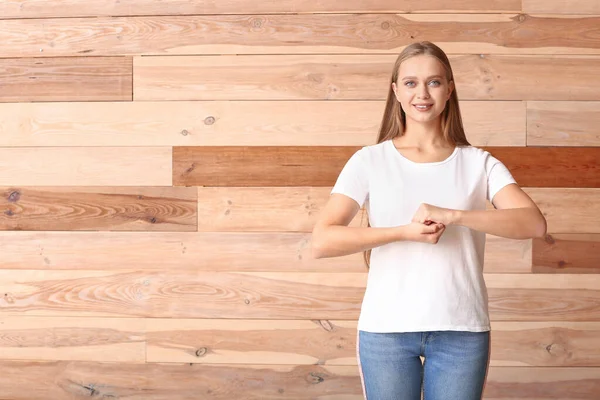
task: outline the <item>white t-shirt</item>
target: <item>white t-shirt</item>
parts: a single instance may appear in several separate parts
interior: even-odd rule
[[[478,332],[490,330],[487,290],[483,276],[485,234],[462,226],[451,225],[447,227],[437,244],[406,241],[395,242],[372,249],[368,279],[357,329],[372,332],[410,332],[444,330],[457,330]],[[411,161],[400,154],[390,139],[379,144],[363,147],[352,156],[342,170],[331,192],[344,194],[366,208],[371,227],[394,227],[409,224],[421,202],[445,208],[468,210],[486,210],[486,199],[491,201],[496,193],[507,184],[516,183],[508,169],[488,152],[474,147],[457,147],[447,159],[441,162],[419,163]]]

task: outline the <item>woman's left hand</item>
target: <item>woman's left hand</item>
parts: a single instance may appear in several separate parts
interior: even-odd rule
[[[455,210],[448,209],[439,207],[424,203],[422,203],[417,210],[413,217],[412,221],[429,225],[433,223],[442,223],[445,227],[453,223]]]

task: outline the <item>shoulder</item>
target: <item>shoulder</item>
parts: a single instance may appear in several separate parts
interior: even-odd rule
[[[365,161],[368,162],[372,162],[376,160],[384,158],[385,150],[386,152],[387,141],[376,144],[368,145],[362,147],[355,153]]]

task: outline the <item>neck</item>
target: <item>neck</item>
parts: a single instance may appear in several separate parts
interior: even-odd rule
[[[397,144],[401,144],[402,146],[422,148],[447,147],[448,143],[443,135],[439,119],[425,123],[420,123],[407,119],[407,125],[404,133],[401,137],[397,138]]]

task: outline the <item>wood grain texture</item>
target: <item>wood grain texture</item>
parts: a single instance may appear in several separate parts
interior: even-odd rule
[[[600,273],[600,235],[596,234],[548,234],[544,239],[539,238],[533,239],[532,262],[532,270],[536,273],[581,273],[596,274]]]
[[[281,320],[274,321],[262,320],[200,320],[162,319],[147,319],[147,362],[184,362],[210,364],[251,364],[259,359],[266,364],[298,365],[307,364],[330,365],[357,365],[356,354],[356,321],[315,320],[311,321]],[[491,345],[492,350],[490,366],[551,366],[555,367],[578,366],[600,366],[600,356],[597,351],[600,322],[494,322],[492,326]]]
[[[523,187],[546,187],[569,188],[600,188],[600,148],[576,147],[545,148],[541,147],[521,147],[507,151],[505,147],[485,147],[485,149],[505,164],[519,185]]]
[[[334,0],[323,0],[316,2],[309,0],[281,0],[277,2],[258,2],[252,3],[242,0],[211,1],[199,0],[169,0],[167,4],[162,0],[136,0],[134,10],[129,4],[114,0],[48,0],[13,0],[0,2],[0,19],[17,18],[78,17],[93,16],[189,15],[216,14],[239,14],[326,13],[401,13],[438,12],[442,13],[473,12],[487,13],[498,12],[507,12],[512,13],[521,11],[521,0],[486,0],[484,4],[478,0],[456,0],[446,1],[436,0],[425,2],[417,0],[372,0],[367,3],[361,0],[348,0],[341,2]]]
[[[255,273],[172,271],[67,271],[0,270],[0,309],[5,316],[58,316],[198,318],[294,319],[357,319],[367,279],[366,273],[301,273],[269,272]],[[489,289],[490,316],[495,321],[600,321],[600,275],[486,274],[485,278]]]
[[[367,272],[361,253],[340,257],[313,259],[310,253],[310,233],[260,232],[114,232],[24,232],[0,232],[0,269],[81,270],[161,270],[266,272]],[[485,257],[485,273],[531,273],[531,240],[520,241],[488,236]],[[70,251],[74,247],[79,251]]]
[[[527,102],[527,145],[532,146],[600,146],[600,135],[598,131],[600,124],[600,102],[571,102],[550,101],[546,102]]]
[[[97,147],[93,148],[83,147],[70,148],[62,147],[30,148],[6,148],[0,148],[0,185],[7,186],[144,186],[170,186],[172,182],[172,157],[171,148],[165,147]]]
[[[134,100],[313,100],[317,99],[364,100],[385,100],[396,55],[333,55],[222,56],[216,57],[206,56],[134,57]],[[514,100],[585,101],[600,100],[600,81],[596,80],[595,70],[600,69],[600,56],[523,56],[477,55],[450,55],[459,100]]]
[[[541,209],[548,223],[548,231],[553,234],[564,233],[600,233],[600,190],[596,189],[585,189],[581,188],[565,189],[535,188],[529,188],[525,190]]]
[[[130,362],[145,362],[146,340],[146,333],[145,321],[140,318],[85,318],[41,317],[14,316],[16,317],[0,317],[0,359],[43,360],[71,360],[94,361]]]
[[[0,146],[38,147],[45,146],[140,146],[224,146],[232,144],[248,146],[287,145],[321,146],[326,145],[366,145],[375,141],[385,105],[383,101],[252,101],[220,101],[140,102],[24,103],[0,103]],[[526,132],[525,102],[482,101],[462,101],[460,105],[467,136],[472,145],[525,146]]]
[[[45,188],[27,187],[0,187],[0,230],[29,230],[52,231],[61,230],[70,231],[81,230],[172,231],[197,231],[197,190],[193,188],[177,188],[171,187],[151,188],[147,187],[129,188],[106,187],[102,188],[86,187],[49,187]]]
[[[198,204],[199,230],[207,232],[219,231],[224,232],[230,231],[263,232],[274,231],[311,232],[319,212],[325,205],[332,187],[258,187],[254,188],[236,187],[198,187]],[[549,233],[600,233],[600,190],[579,188],[524,188],[525,192],[537,203],[547,220]],[[367,217],[363,208],[351,222],[351,226],[367,226]],[[488,201],[488,207],[493,208]]]
[[[519,14],[372,14],[300,14],[296,15],[229,15],[73,18],[46,18],[43,30],[38,29],[38,22],[32,19],[0,20],[0,31],[4,32],[5,40],[0,42],[0,53],[7,57],[51,57],[85,55],[98,56],[121,55],[193,54],[244,54],[387,53],[397,54],[407,45],[415,41],[426,40],[438,43],[447,53],[539,54],[600,54],[600,40],[594,34],[600,18],[596,16],[577,17],[543,16]]]
[[[276,399],[281,398],[327,400],[331,399],[362,400],[363,396],[358,369],[354,366],[314,366],[169,364],[153,364],[107,363],[67,361],[45,362],[17,361],[1,361],[0,366],[3,372],[0,376],[0,385],[4,395],[14,400],[30,400],[48,397],[58,400],[92,397],[112,397],[136,400],[197,400],[199,395],[216,400],[229,400],[233,398],[252,400]],[[495,400],[529,399],[534,400],[557,400],[561,399],[596,400],[596,395],[600,389],[600,368],[576,368],[490,367],[484,399]]]
[[[522,0],[522,10],[526,13],[537,13],[560,14],[600,14],[600,3],[596,1],[582,0]]]
[[[104,363],[67,361],[45,362],[1,361],[0,366],[4,372],[0,376],[0,387],[4,396],[13,400],[30,400],[46,398],[65,400],[94,397],[139,400],[196,400],[204,398],[218,400],[245,399],[252,400],[279,399],[283,396],[292,399],[337,399],[362,400],[362,390],[357,368],[353,366],[319,366],[235,365],[167,364]]]
[[[247,187],[292,186],[333,186],[346,162],[361,147],[349,146],[345,147],[335,146],[254,146],[182,147],[173,148],[173,184],[181,186],[230,186]],[[480,147],[488,151],[506,165],[519,185],[523,187],[561,187],[600,188],[600,148],[572,147],[550,148],[516,147]]]
[[[0,94],[0,102],[17,102],[50,101],[56,102],[71,101],[127,101],[132,100],[132,59],[128,57],[70,57],[66,58],[0,58],[0,86],[3,90]]]

